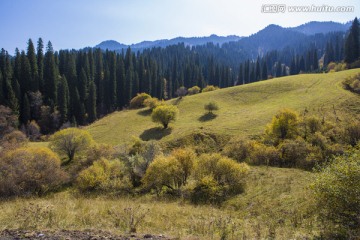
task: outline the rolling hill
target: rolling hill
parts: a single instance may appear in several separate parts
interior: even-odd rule
[[[266,125],[270,122],[274,114],[282,108],[290,108],[302,112],[306,109],[311,113],[323,115],[330,120],[335,121],[334,108],[341,121],[346,121],[360,113],[360,97],[342,88],[342,80],[355,74],[360,73],[360,69],[355,69],[335,73],[321,74],[305,74],[285,77],[239,86],[184,97],[182,100],[174,99],[167,101],[168,104],[176,104],[180,111],[178,119],[175,123],[170,124],[170,129],[162,130],[159,125],[152,122],[149,111],[145,109],[115,112],[86,127],[97,142],[107,143],[116,145],[129,142],[133,136],[146,140],[155,139],[163,141],[171,141],[199,131],[223,135],[245,135],[250,136],[262,134]],[[216,101],[220,107],[215,118],[209,119],[205,117],[204,105],[210,101]]]

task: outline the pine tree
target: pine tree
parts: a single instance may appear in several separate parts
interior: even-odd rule
[[[86,98],[87,98],[88,90],[88,79],[86,74],[84,68],[82,68],[80,73],[78,86],[80,98],[81,102],[85,102]]]
[[[6,98],[6,105],[10,107],[17,116],[19,113],[19,108],[18,99],[17,99],[13,90],[10,82],[8,81],[6,81],[6,92],[5,90]]]
[[[116,71],[117,79],[117,84],[116,88],[117,98],[117,108],[122,108],[125,104],[125,71],[123,58],[119,55],[117,62],[117,73]]]
[[[237,85],[245,84],[244,83],[244,79],[243,68],[243,64],[240,64],[239,68],[239,72]]]
[[[297,74],[296,69],[296,65],[295,58],[292,58],[290,68],[290,75],[294,75]]]
[[[261,79],[263,80],[267,80],[268,78],[267,65],[266,61],[263,61],[262,70],[262,75]]]
[[[37,43],[37,58],[38,76],[39,89],[42,93],[43,90],[44,80],[43,81],[44,67],[44,58],[43,49],[44,47],[43,42],[41,38],[40,37]]]
[[[31,90],[32,86],[31,85],[31,67],[28,59],[24,51],[22,51],[21,54],[21,60],[20,58],[21,64],[21,70],[19,80],[21,81],[20,84],[22,93],[26,93]]]
[[[87,119],[89,123],[90,123],[94,122],[97,118],[96,107],[96,95],[97,97],[96,90],[96,86],[94,82],[92,80],[89,85],[89,94],[87,100],[87,107],[88,119]]]
[[[69,101],[70,101],[69,96],[69,90],[66,77],[63,75],[60,79],[58,87],[58,109],[60,113],[60,121],[61,123],[65,123],[68,119],[68,115]]]
[[[262,78],[261,73],[260,60],[258,56],[256,63],[255,77],[255,81],[258,81]]]
[[[13,77],[15,78],[19,81],[21,81],[21,56],[20,52],[18,48],[16,48],[15,51],[14,67],[13,70]]]
[[[299,70],[300,72],[304,72],[305,70],[305,61],[303,56],[301,56],[299,64]]]
[[[126,72],[125,93],[125,98],[126,104],[128,104],[133,96],[133,72],[132,65],[129,66],[131,67],[127,69]]]
[[[319,63],[318,63],[319,61],[317,53],[317,49],[314,49],[313,56],[313,70],[316,71],[319,69]]]
[[[45,103],[46,104],[51,106],[56,105],[57,97],[57,74],[55,61],[53,48],[51,43],[49,40],[47,47],[47,49],[44,60],[44,92],[43,90]]]
[[[117,101],[117,85],[116,62],[116,56],[115,52],[110,52],[109,55],[108,59],[109,71],[109,78],[108,87],[109,91],[107,93],[109,96],[109,102],[111,111],[115,110],[116,109]]]
[[[345,62],[350,63],[351,63],[359,59],[360,55],[360,42],[359,37],[360,32],[359,27],[359,22],[357,18],[355,18],[353,22],[348,35],[346,39],[345,46]]]
[[[276,65],[276,77],[281,77],[282,75],[282,64],[279,62],[277,62]]]
[[[103,115],[104,101],[104,85],[103,81],[104,79],[103,60],[103,55],[100,49],[96,49],[95,52],[95,76],[94,80],[96,85],[97,93],[97,98],[96,96],[97,101],[97,105],[99,110],[98,113],[99,115]]]
[[[22,123],[26,125],[31,119],[30,105],[29,100],[27,94],[25,94],[23,98],[23,100],[22,109],[20,113],[20,119]]]
[[[30,90],[34,92],[38,91],[39,89],[39,82],[38,71],[37,60],[35,50],[33,43],[31,39],[28,40],[27,56],[30,66],[31,75],[30,84]]]

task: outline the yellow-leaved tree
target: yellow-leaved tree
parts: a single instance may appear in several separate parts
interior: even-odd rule
[[[80,129],[76,128],[66,128],[68,129],[61,130],[57,132],[50,137],[50,141],[49,145],[51,149],[58,153],[61,156],[67,157],[66,164],[71,162],[74,159],[75,155],[83,153],[87,151],[90,146],[94,144],[94,141],[91,135],[85,130]]]

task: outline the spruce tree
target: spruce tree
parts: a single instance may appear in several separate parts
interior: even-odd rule
[[[87,100],[87,104],[88,122],[90,123],[94,122],[97,118],[96,107],[96,95],[97,97],[96,90],[96,86],[94,82],[92,80],[89,85],[89,94]]]
[[[117,98],[117,108],[121,108],[120,109],[125,105],[125,97],[124,99],[125,93],[125,71],[123,58],[120,54],[117,61],[117,68],[116,72],[117,84],[116,88]]]
[[[26,125],[31,119],[30,105],[29,100],[27,94],[25,94],[23,98],[23,102],[22,107],[20,114],[20,119],[22,123]]]
[[[88,79],[86,74],[84,68],[82,68],[80,73],[79,80],[78,88],[79,90],[80,100],[84,103],[87,97],[88,91]]]
[[[31,39],[28,40],[27,56],[30,66],[31,75],[30,84],[30,90],[34,92],[38,91],[39,89],[39,82],[38,71],[37,60],[35,50],[33,43]]]
[[[240,64],[239,69],[238,80],[237,85],[241,85],[244,84],[244,79],[243,68],[243,64]]]
[[[19,113],[19,108],[18,99],[16,97],[11,85],[10,81],[6,81],[6,88],[5,92],[6,96],[6,105],[10,107],[17,116]]]
[[[263,61],[262,70],[261,75],[262,73],[262,78],[260,79],[264,80],[267,80],[268,78],[267,65],[266,61]]]
[[[360,55],[360,42],[359,37],[360,32],[359,27],[359,22],[357,18],[355,18],[353,22],[348,35],[346,39],[345,46],[345,62],[350,63],[351,63],[359,59]]]
[[[57,97],[57,76],[56,65],[55,61],[53,48],[51,43],[49,40],[47,47],[47,49],[44,60],[44,92],[43,90],[44,96],[45,104],[52,106],[52,105],[56,105]]]
[[[313,56],[313,70],[316,71],[319,69],[319,65],[318,61],[319,61],[317,53],[317,49],[314,49]]]
[[[59,82],[58,89],[58,109],[60,113],[60,121],[61,123],[65,123],[68,119],[68,115],[69,101],[70,101],[69,96],[69,90],[66,77],[63,75],[60,80]]]
[[[43,42],[41,38],[40,37],[37,43],[37,58],[38,76],[39,89],[42,93],[43,89],[44,81],[43,82],[44,66],[44,56],[43,49],[44,47]]]
[[[255,81],[258,81],[262,79],[261,73],[260,60],[258,56],[256,63],[255,77]]]
[[[19,79],[21,82],[20,81],[21,90],[23,93],[27,93],[28,91],[32,90],[31,87],[32,80],[31,79],[31,67],[28,59],[24,51],[22,51],[21,54],[21,70]]]

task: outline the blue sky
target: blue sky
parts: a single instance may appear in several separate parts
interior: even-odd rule
[[[346,22],[360,16],[360,0],[346,0],[342,1],[334,0],[304,0],[300,1],[288,0],[255,0],[251,1],[231,0],[102,0],[0,0],[0,48],[4,48],[12,54],[17,46],[20,50],[26,49],[28,39],[32,38],[35,43],[40,36],[46,42],[50,40],[55,49],[73,48],[77,49],[88,46],[93,46],[104,40],[114,40],[127,44],[135,43],[145,40],[153,40],[171,38],[179,36],[187,37],[194,36],[207,36],[212,34],[223,35],[232,35],[247,36],[253,34],[270,24],[277,24],[285,27],[296,26],[311,21],[327,21]],[[331,13],[327,12],[317,13],[261,13],[261,7],[265,4],[285,4],[289,6],[309,5],[348,6],[354,6],[354,12],[346,13]]]

